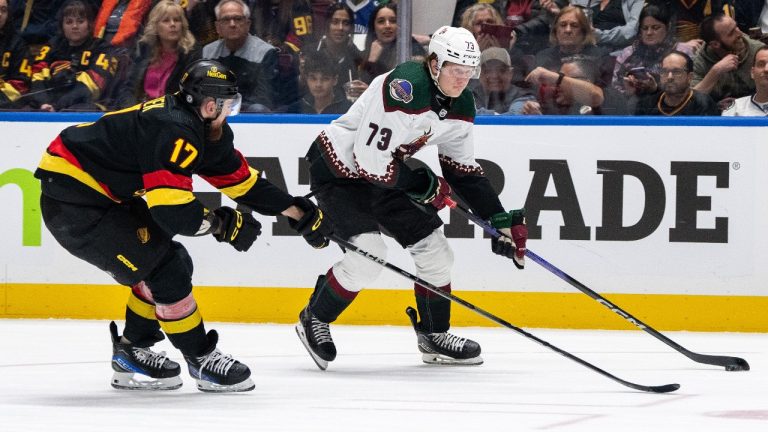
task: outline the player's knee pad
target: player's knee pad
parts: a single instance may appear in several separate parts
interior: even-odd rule
[[[430,235],[408,248],[416,267],[418,276],[436,286],[444,286],[451,282],[451,270],[454,258],[452,250],[441,230],[434,230]]]
[[[174,242],[166,254],[148,277],[144,281],[149,289],[156,304],[174,304],[184,299],[189,296],[192,290],[191,278],[192,274],[192,260],[184,247],[180,243]]]
[[[382,266],[368,259],[353,251],[347,251],[342,260],[333,266],[333,274],[340,285],[345,289],[349,291],[356,292],[360,291],[363,285],[376,279],[382,270]],[[375,232],[370,232],[351,237],[349,241],[361,249],[372,255],[382,259],[386,257],[387,248],[380,234]]]

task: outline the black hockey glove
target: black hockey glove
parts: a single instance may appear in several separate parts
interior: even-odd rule
[[[261,224],[249,213],[243,213],[235,209],[228,207],[221,207],[213,211],[216,217],[214,224],[216,225],[212,231],[212,235],[220,242],[226,242],[230,244],[238,251],[247,251],[261,233]]]
[[[418,168],[412,172],[417,175],[427,176],[428,184],[427,190],[416,193],[412,192],[407,193],[412,200],[424,205],[429,204],[433,206],[438,210],[443,209],[447,204],[445,200],[451,198],[451,187],[444,178],[436,175],[430,170],[426,168]]]
[[[322,249],[329,245],[330,241],[327,237],[333,233],[332,225],[325,216],[321,209],[316,206],[313,202],[303,196],[294,197],[292,204],[299,208],[304,212],[304,216],[298,221],[288,217],[289,225],[296,231],[303,236],[306,242],[316,249]]]
[[[78,104],[87,103],[91,101],[92,95],[91,91],[82,83],[78,82],[57,100],[53,101],[52,105],[54,106],[57,111],[71,107]]]
[[[525,221],[524,209],[519,209],[493,215],[490,220],[492,226],[498,229],[503,235],[499,237],[491,239],[492,245],[492,251],[497,254],[512,259],[515,266],[519,269],[524,269],[525,263],[525,259],[526,243],[528,235],[527,228]]]

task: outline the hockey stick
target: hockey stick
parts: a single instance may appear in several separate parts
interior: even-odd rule
[[[526,249],[526,256],[566,282],[606,307],[639,328],[645,331],[692,360],[700,363],[721,366],[727,371],[748,371],[750,367],[746,360],[738,357],[701,354],[690,351],[670,339],[625,311],[547,261],[529,249]],[[494,237],[498,237],[504,235],[486,221],[451,199],[445,200],[449,207],[456,210]]]
[[[680,388],[679,384],[669,384],[658,386],[648,386],[632,383],[619,378],[568,352],[563,350],[488,312],[475,306],[474,305],[440,289],[426,281],[380,258],[375,256],[332,233],[328,238],[344,248],[360,255],[426,288],[430,291],[446,299],[459,304],[489,319],[494,322],[510,329],[554,351],[559,354],[572,360],[600,374],[628,387],[645,392],[664,393],[671,392]]]

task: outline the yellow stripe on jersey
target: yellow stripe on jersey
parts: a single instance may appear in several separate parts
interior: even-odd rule
[[[234,200],[234,199],[244,195],[250,190],[257,181],[259,177],[259,171],[249,166],[249,177],[243,182],[237,185],[220,189],[220,191],[226,195],[230,198]]]
[[[76,81],[84,84],[91,92],[94,100],[99,98],[101,90],[97,84],[93,80],[90,75],[86,72],[81,72],[76,75]]]
[[[145,194],[147,202],[149,208],[162,205],[181,205],[186,204],[195,200],[195,198],[191,191],[167,188],[158,188],[149,191]]]
[[[175,334],[187,332],[195,328],[203,321],[198,309],[194,309],[196,310],[190,315],[180,320],[172,321],[167,321],[159,320],[161,327],[166,334]]]
[[[131,292],[127,303],[127,307],[132,311],[138,315],[144,318],[151,320],[156,320],[155,306],[146,302],[139,298],[132,292]]]
[[[7,98],[12,102],[16,101],[21,95],[18,90],[8,83],[0,80],[0,92],[4,93]]]
[[[89,174],[83,171],[65,159],[60,157],[45,153],[39,165],[41,169],[66,175],[71,177],[90,187],[103,195],[116,202],[120,202],[110,196],[94,178]]]

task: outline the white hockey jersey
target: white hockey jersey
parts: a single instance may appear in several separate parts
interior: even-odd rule
[[[727,108],[723,111],[722,116],[768,116],[768,104],[759,104],[753,101],[753,96],[746,96],[737,99]]]

